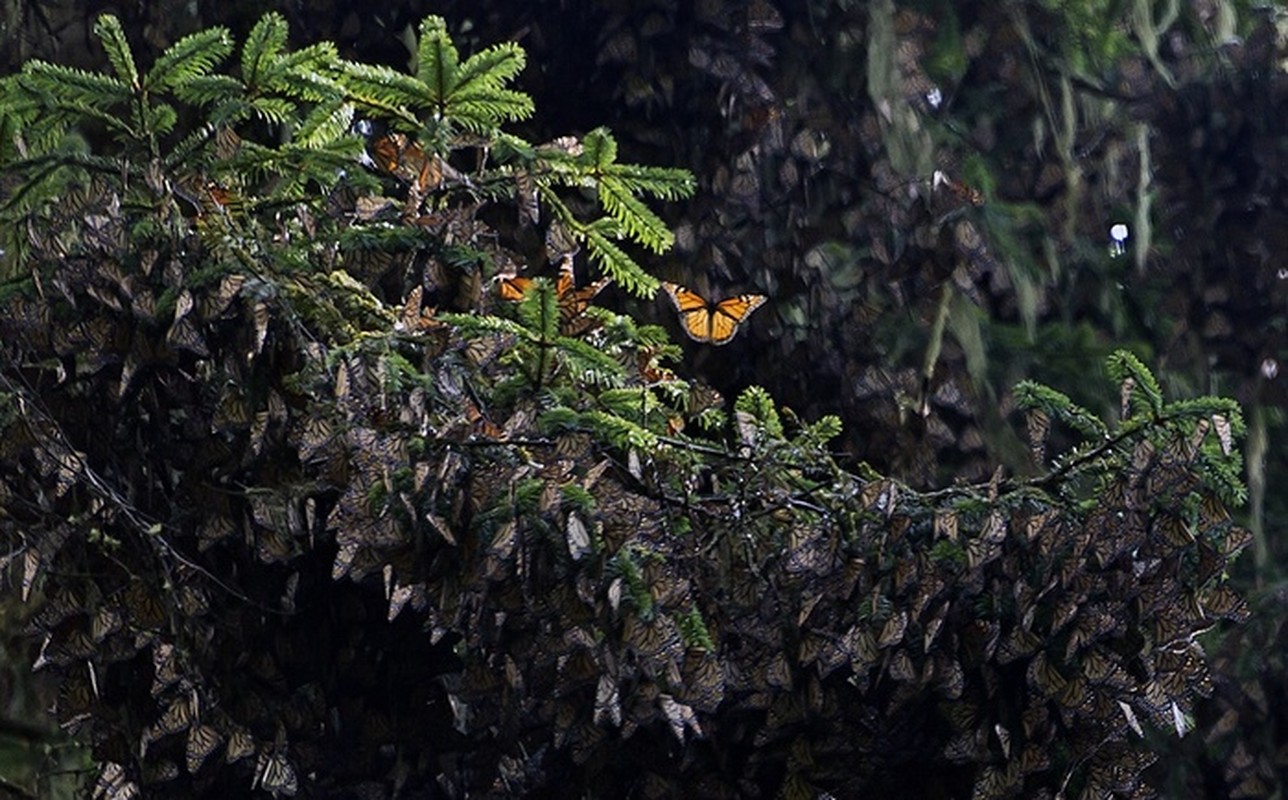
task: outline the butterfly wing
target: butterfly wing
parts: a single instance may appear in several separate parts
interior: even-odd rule
[[[590,301],[608,285],[612,282],[612,278],[602,278],[585,287],[573,290],[565,294],[561,293],[559,297],[559,304],[561,320],[567,322],[581,315],[590,306]]]
[[[442,164],[436,159],[431,157],[415,142],[402,133],[392,132],[376,138],[371,146],[372,156],[379,169],[400,179],[414,184],[423,193],[438,186],[442,181],[443,175]]]
[[[575,288],[575,277],[571,255],[564,258],[556,285],[561,328],[565,335],[578,335],[589,329],[594,324],[583,324],[582,316],[594,297],[599,293],[611,282],[611,278],[605,277],[579,289]]]
[[[510,275],[497,276],[497,291],[501,298],[508,301],[516,302],[522,299],[524,295],[532,286],[532,278]]]
[[[768,300],[764,295],[752,294],[742,294],[719,302],[711,316],[709,332],[711,344],[722,345],[728,343],[737,333],[742,323],[758,308]]]
[[[575,287],[575,274],[573,260],[570,256],[565,256],[562,261],[556,284],[556,293],[561,298],[572,293]]]
[[[402,154],[407,142],[406,136],[399,133],[390,133],[379,137],[373,141],[370,148],[373,159],[380,170],[392,174],[397,171],[401,162]]]
[[[682,328],[687,336],[699,342],[711,342],[712,314],[706,299],[686,288],[670,282],[664,282],[662,286],[669,296],[679,315]]]
[[[662,287],[669,295],[677,311],[682,314],[697,310],[705,310],[708,306],[706,299],[686,288],[670,282],[663,282]]]

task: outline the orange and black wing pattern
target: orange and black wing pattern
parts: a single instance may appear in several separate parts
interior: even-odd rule
[[[593,298],[612,282],[612,278],[604,277],[579,289],[575,285],[575,277],[572,258],[564,258],[556,285],[561,326],[566,334],[573,335],[583,332],[587,328],[582,323],[584,313],[590,305]]]
[[[419,191],[425,192],[438,187],[443,181],[443,170],[441,161],[428,155],[417,143],[411,140],[403,133],[391,132],[371,140],[370,151],[373,159],[379,169],[400,179],[415,185]]]
[[[767,297],[759,294],[742,294],[713,303],[700,295],[674,283],[665,282],[661,285],[670,297],[678,313],[683,331],[693,340],[714,345],[725,345],[733,339],[740,327],[753,312],[767,301]]]
[[[586,332],[594,326],[594,321],[583,315],[591,302],[613,279],[604,277],[582,288],[576,287],[572,258],[565,258],[555,285],[561,329],[564,334],[575,336]],[[522,299],[534,282],[531,277],[513,275],[502,275],[497,277],[497,292],[502,299],[516,302]]]
[[[531,287],[533,282],[531,278],[512,274],[496,276],[496,282],[497,292],[502,299],[513,302],[520,301]]]

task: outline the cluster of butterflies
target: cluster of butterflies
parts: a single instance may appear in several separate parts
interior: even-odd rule
[[[741,294],[714,302],[680,285],[667,282],[662,284],[678,313],[682,329],[689,338],[702,343],[721,345],[729,343],[752,313],[768,300],[761,294]],[[447,179],[459,176],[439,158],[430,156],[416,143],[402,133],[390,132],[374,138],[368,150],[378,169],[413,185],[422,193],[433,190]],[[596,323],[584,313],[595,296],[611,282],[611,278],[602,278],[584,287],[577,288],[571,257],[566,255],[556,282],[561,329],[565,335],[579,335],[593,328]],[[533,279],[511,274],[497,277],[498,292],[504,300],[519,301],[531,287]],[[405,327],[417,330],[433,327],[432,313],[421,313],[417,301],[414,309],[410,298],[402,320]]]
[[[428,154],[421,146],[404,134],[396,132],[389,132],[372,140],[369,150],[373,161],[380,170],[412,185],[421,196],[439,187],[447,180],[463,182],[464,176],[448,165],[444,159]]]
[[[735,337],[741,326],[755,310],[766,302],[766,296],[758,294],[742,294],[714,302],[678,284],[665,282],[661,285],[676,309],[684,333],[695,341],[715,345],[725,345]],[[584,314],[592,299],[611,282],[611,278],[603,278],[577,289],[571,258],[565,257],[556,284],[556,290],[562,330],[565,334],[574,335],[584,332],[593,324]],[[514,275],[504,275],[497,278],[498,293],[503,300],[520,301],[532,285],[532,278]]]

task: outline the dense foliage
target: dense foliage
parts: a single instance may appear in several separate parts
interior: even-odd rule
[[[1239,407],[1220,397],[1172,402],[1136,356],[1116,352],[1106,368],[1122,399],[1111,423],[1038,383],[1017,387],[1031,474],[921,493],[868,467],[846,471],[826,448],[842,429],[834,416],[806,423],[753,386],[725,410],[718,392],[665,366],[680,354],[663,331],[597,305],[593,271],[640,295],[657,287],[632,251],[669,249],[673,236],[641,197],[679,200],[694,191],[687,172],[618,162],[615,137],[602,129],[536,146],[509,131],[534,108],[510,83],[525,61],[517,45],[488,46],[463,59],[437,17],[420,25],[412,74],[340,59],[329,44],[289,50],[284,20],[270,14],[236,48],[218,27],[181,39],[143,70],[113,17],[95,27],[112,68],[108,74],[34,62],[4,84],[6,140],[0,501],[5,573],[41,646],[36,667],[58,681],[57,718],[92,746],[98,797],[196,797],[259,792],[318,797],[579,795],[856,797],[899,790],[925,796],[1148,796],[1141,774],[1153,757],[1144,729],[1183,735],[1213,682],[1198,633],[1248,612],[1226,581],[1228,562],[1251,538],[1225,510],[1242,499]],[[954,182],[960,200],[917,224],[969,238],[970,188]]]

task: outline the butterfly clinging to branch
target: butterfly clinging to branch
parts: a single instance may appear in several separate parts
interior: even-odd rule
[[[596,324],[584,313],[591,304],[591,300],[613,280],[607,277],[601,278],[581,288],[576,288],[572,257],[565,257],[555,286],[562,332],[566,335],[576,336],[586,332]],[[498,276],[497,291],[502,299],[513,301],[521,300],[532,284],[532,278],[520,276]]]

